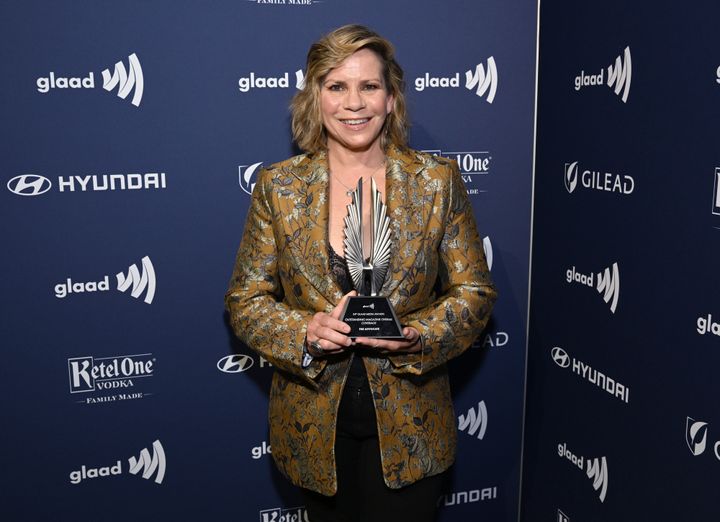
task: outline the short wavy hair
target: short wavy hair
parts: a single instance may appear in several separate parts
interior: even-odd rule
[[[321,86],[328,74],[354,53],[362,49],[369,49],[376,53],[382,62],[385,87],[394,99],[392,110],[385,120],[381,136],[381,144],[384,150],[390,144],[402,149],[407,147],[407,131],[409,124],[404,89],[404,72],[395,59],[393,44],[365,26],[353,24],[340,27],[325,35],[311,46],[307,56],[304,88],[296,93],[291,103],[292,127],[293,138],[300,148],[309,153],[315,153],[327,148],[327,134],[322,122],[320,99]]]

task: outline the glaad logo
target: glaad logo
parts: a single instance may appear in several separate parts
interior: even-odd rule
[[[566,271],[566,281],[569,283],[578,283],[592,288],[595,287],[594,281],[596,276],[597,280],[596,291],[602,295],[605,302],[610,303],[610,311],[615,314],[619,298],[619,288],[620,284],[618,263],[613,263],[612,267],[605,268],[604,272],[585,274],[578,272],[574,266]]]
[[[129,467],[128,471],[135,476],[142,471],[141,477],[148,480],[154,477],[154,483],[161,484],[164,478],[166,469],[166,459],[163,447],[159,440],[154,440],[152,447],[153,452],[151,456],[148,449],[144,448],[140,453],[139,458],[131,457],[128,460]],[[85,480],[122,474],[122,460],[117,460],[113,465],[94,468],[89,468],[83,464],[79,470],[73,471],[69,474],[71,484],[78,484]]]
[[[557,522],[570,522],[570,520],[568,516],[563,513],[560,509],[558,509],[558,513]]]
[[[310,522],[306,508],[303,506],[290,508],[274,508],[260,511],[260,522]]]
[[[466,185],[470,185],[476,182],[481,181],[483,176],[490,174],[492,157],[488,151],[443,151],[439,149],[426,149],[422,151],[438,156],[453,159],[457,162],[461,176]],[[477,188],[467,187],[467,193],[470,195],[476,195],[482,192],[487,192]]]
[[[138,173],[126,174],[111,174],[76,176],[57,176],[57,185],[59,192],[93,192],[102,191],[163,189],[167,188],[165,172],[151,172],[142,174]],[[7,184],[7,188],[12,192],[21,196],[35,196],[43,194],[49,191],[53,184],[50,179],[40,175],[32,174],[24,174],[12,178]]]
[[[124,390],[120,393],[84,398],[78,402],[88,404],[105,403],[142,398],[151,394],[135,391],[131,392],[127,389],[136,387],[136,379],[154,377],[156,359],[152,353],[136,354],[96,358],[92,356],[77,357],[68,359],[68,369],[70,389],[71,394],[95,392],[117,391]]]
[[[249,355],[239,354],[235,354],[226,356],[220,359],[217,364],[217,368],[224,373],[240,373],[245,371],[252,367],[255,361]]]
[[[629,403],[630,388],[622,384],[618,381],[593,368],[587,364],[573,357],[571,358],[567,352],[558,346],[551,349],[551,356],[554,362],[561,368],[568,368],[572,365],[572,372],[624,402]]]
[[[702,316],[698,317],[697,322],[697,330],[700,335],[704,335],[708,333],[718,336],[720,336],[720,323],[713,321],[712,313],[706,316]]]
[[[122,272],[116,273],[117,285],[117,291],[124,292],[130,289],[131,297],[138,298],[145,292],[144,302],[148,304],[152,303],[156,289],[156,277],[153,265],[149,257],[145,255],[142,259],[142,275],[136,264],[130,265],[127,276]],[[65,282],[56,284],[54,288],[56,297],[62,299],[71,294],[100,292],[110,290],[110,276],[106,275],[103,279],[97,281],[77,282],[68,277]]]
[[[686,420],[686,442],[693,456],[698,456],[704,452],[706,448],[707,435],[708,429],[708,423],[699,421],[696,421],[688,416]]]
[[[720,84],[720,67],[719,65],[716,71],[716,83]]]
[[[497,498],[497,486],[478,489],[467,491],[461,491],[448,493],[441,496],[436,503],[437,507],[448,507],[462,504],[471,503],[488,500],[492,500]]]
[[[558,454],[561,458],[565,458],[570,462],[581,470],[585,470],[587,477],[592,480],[593,488],[599,492],[599,499],[603,503],[607,495],[608,483],[608,469],[606,457],[596,458],[592,459],[574,455],[567,447],[567,443],[562,443],[558,445]]]
[[[565,163],[565,171],[564,180],[566,189],[569,193],[573,193],[578,185],[579,180],[582,187],[601,191],[618,193],[626,195],[632,194],[635,186],[634,177],[627,175],[623,175],[593,170],[585,170],[579,175],[578,161],[570,163]]]
[[[290,88],[290,73],[286,72],[279,76],[257,76],[255,72],[250,72],[249,76],[240,77],[238,81],[238,88],[241,93],[246,93],[254,89],[267,89]],[[302,90],[304,86],[304,75],[303,71],[299,69],[294,74],[295,79],[294,86],[297,90]]]
[[[133,92],[131,103],[138,108],[142,99],[144,88],[144,80],[142,68],[136,54],[132,53],[128,58],[129,71],[121,60],[115,64],[113,73],[108,69],[102,70],[103,88],[109,92],[119,86],[117,96],[124,100]],[[90,89],[95,88],[94,72],[90,72],[84,77],[69,77],[57,76],[52,70],[47,77],[39,77],[36,81],[38,92],[45,94],[52,89],[77,89],[81,88]]]
[[[466,432],[473,437],[477,432],[477,437],[480,441],[483,439],[487,428],[488,420],[487,408],[484,399],[478,403],[477,410],[473,408],[468,409],[467,416],[461,414],[458,419],[459,423],[458,428],[461,431]]]
[[[139,458],[129,457],[129,470],[131,474],[136,475],[141,472],[142,479],[150,479],[155,475],[154,481],[158,484],[161,484],[164,478],[166,466],[166,462],[164,450],[159,440],[155,440],[152,446],[153,452],[151,457],[149,450],[145,448],[141,451]]]
[[[497,67],[493,56],[489,56],[486,66],[481,63],[476,65],[474,70],[470,69],[465,72],[465,88],[473,92],[479,97],[484,97],[488,103],[492,104],[496,95],[498,83],[498,76]],[[428,88],[460,88],[460,73],[457,72],[453,75],[446,77],[440,77],[432,76],[428,71],[421,76],[415,78],[414,85],[416,91],[421,92]]]
[[[115,87],[119,87],[117,94],[121,99],[126,99],[130,93],[134,90],[132,101],[131,103],[137,107],[141,104],[144,87],[144,81],[142,69],[137,56],[134,52],[128,57],[129,67],[129,73],[126,69],[122,61],[116,62],[112,75],[109,69],[105,69],[102,73],[103,79],[103,88],[107,91],[111,92]]]
[[[251,453],[252,458],[256,460],[261,458],[263,455],[267,455],[272,453],[271,451],[271,447],[266,441],[262,441],[261,445],[252,448]]]
[[[493,261],[493,253],[492,244],[489,236],[483,237],[483,248],[488,268],[491,272]]]
[[[323,0],[247,0],[247,1],[258,4],[265,5],[271,4],[272,5],[283,5],[306,6],[311,6],[318,3],[322,3]]]
[[[575,90],[579,91],[582,87],[603,85],[605,83],[604,76],[607,71],[607,86],[614,90],[615,94],[621,96],[622,102],[626,104],[629,94],[632,76],[632,63],[630,50],[629,46],[626,46],[622,55],[618,55],[614,63],[608,66],[606,70],[602,68],[598,74],[590,74],[586,75],[584,70],[574,79]]]
[[[141,275],[135,263],[129,267],[127,276],[121,272],[116,274],[117,282],[117,289],[122,292],[131,289],[131,297],[138,298],[145,292],[144,302],[148,304],[152,303],[154,297],[156,285],[156,279],[153,265],[149,257],[145,255],[142,259],[142,273]]]
[[[261,161],[250,165],[240,165],[238,168],[238,178],[241,189],[249,195],[251,195],[256,183],[256,178],[258,170],[263,164]]]
[[[7,186],[8,189],[15,194],[22,196],[34,196],[42,194],[49,191],[52,186],[52,182],[46,177],[34,174],[25,174],[14,177],[8,181]]]
[[[720,215],[720,167],[716,167],[715,170],[714,185],[713,200],[712,213],[715,215]]]

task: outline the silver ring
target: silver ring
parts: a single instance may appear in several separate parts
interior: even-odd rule
[[[323,350],[319,342],[317,341],[313,341],[308,343],[308,352],[315,357],[320,356],[323,354]]]

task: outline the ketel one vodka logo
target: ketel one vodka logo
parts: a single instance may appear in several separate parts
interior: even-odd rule
[[[68,367],[70,390],[71,394],[108,391],[115,392],[124,392],[104,397],[97,397],[83,402],[91,403],[104,402],[111,402],[119,400],[141,398],[134,390],[137,380],[150,378],[154,376],[156,360],[152,353],[139,354],[104,357],[97,357],[89,356],[68,358]]]
[[[144,80],[142,68],[136,54],[132,53],[128,58],[128,68],[121,60],[116,63],[112,72],[108,67],[102,71],[103,89],[109,92],[117,91],[117,96],[124,100],[132,94],[131,102],[134,106],[139,107],[144,91]],[[96,85],[94,72],[90,72],[85,76],[76,77],[59,75],[52,71],[47,76],[37,78],[36,83],[38,92],[45,94],[55,89],[94,89]]]
[[[128,472],[133,475],[138,475],[147,480],[152,480],[157,484],[161,484],[164,478],[166,470],[166,458],[162,444],[159,440],[155,440],[152,445],[152,454],[147,448],[143,448],[138,457],[132,456],[128,459]],[[118,460],[114,463],[106,466],[94,467],[83,465],[78,470],[72,471],[69,475],[71,484],[79,484],[84,481],[91,479],[121,475],[124,473],[122,460]]]
[[[629,94],[632,77],[632,63],[630,50],[629,46],[626,46],[622,55],[618,55],[614,63],[611,63],[606,69],[602,69],[596,74],[586,74],[583,69],[574,81],[575,90],[578,91],[585,87],[605,85],[613,89],[615,94],[621,97],[622,101],[626,104]]]
[[[280,88],[285,89],[290,88],[290,73],[286,72],[279,76],[263,76],[259,75],[254,72],[250,72],[248,76],[240,77],[238,81],[238,88],[240,92],[247,93],[252,90],[259,89],[276,89]],[[302,70],[297,70],[294,74],[294,87],[299,90],[303,89],[304,85],[304,74]]]
[[[580,186],[586,189],[590,189],[627,195],[633,194],[635,183],[633,176],[626,175],[587,169],[581,170],[577,161],[570,163],[565,163],[564,174],[564,179],[565,187],[568,193],[572,193]]]
[[[115,275],[117,283],[116,289],[121,292],[129,292],[132,297],[137,299],[144,295],[144,303],[152,304],[156,289],[156,277],[153,265],[149,257],[145,256],[141,259],[142,273],[136,264],[129,265],[127,274],[120,272]],[[110,290],[110,275],[105,275],[102,279],[91,281],[75,281],[71,278],[67,278],[64,282],[56,284],[54,288],[56,298],[63,299],[72,294],[106,292]]]
[[[493,103],[497,91],[498,83],[498,75],[496,63],[492,55],[487,60],[486,64],[479,63],[472,69],[467,70],[464,74],[465,80],[464,87],[474,93],[479,97],[484,97],[488,103]],[[449,76],[436,76],[428,72],[415,78],[414,87],[416,91],[421,92],[429,88],[460,88],[461,84],[461,73],[457,72]]]
[[[455,160],[458,165],[461,177],[466,185],[468,195],[475,195],[487,191],[473,187],[473,184],[483,181],[484,177],[491,173],[492,159],[492,154],[488,151],[451,151],[436,149],[425,149],[422,151],[435,155]]]
[[[575,455],[567,448],[567,444],[562,443],[558,445],[558,455],[562,458],[568,459],[566,460],[586,473],[587,477],[592,481],[593,488],[599,492],[599,499],[603,503],[607,495],[608,483],[608,468],[607,461],[605,456],[598,458],[589,458]]]
[[[584,274],[578,271],[575,266],[566,271],[566,279],[567,283],[576,283],[596,289],[602,296],[604,301],[610,304],[610,311],[615,314],[619,298],[619,287],[620,287],[618,263],[614,263],[611,267],[606,268],[603,272]]]
[[[274,508],[259,511],[260,517],[260,522],[310,522],[306,508],[301,506],[302,507],[284,508]]]

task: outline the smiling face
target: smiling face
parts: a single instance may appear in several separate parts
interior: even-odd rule
[[[361,49],[350,56],[329,72],[321,85],[320,94],[320,101],[323,125],[327,133],[327,145],[329,150],[340,147],[356,152],[364,152],[376,148],[380,149],[380,138],[386,117],[391,112],[393,104],[393,96],[389,94],[383,76],[383,65],[377,54],[369,49]]]

